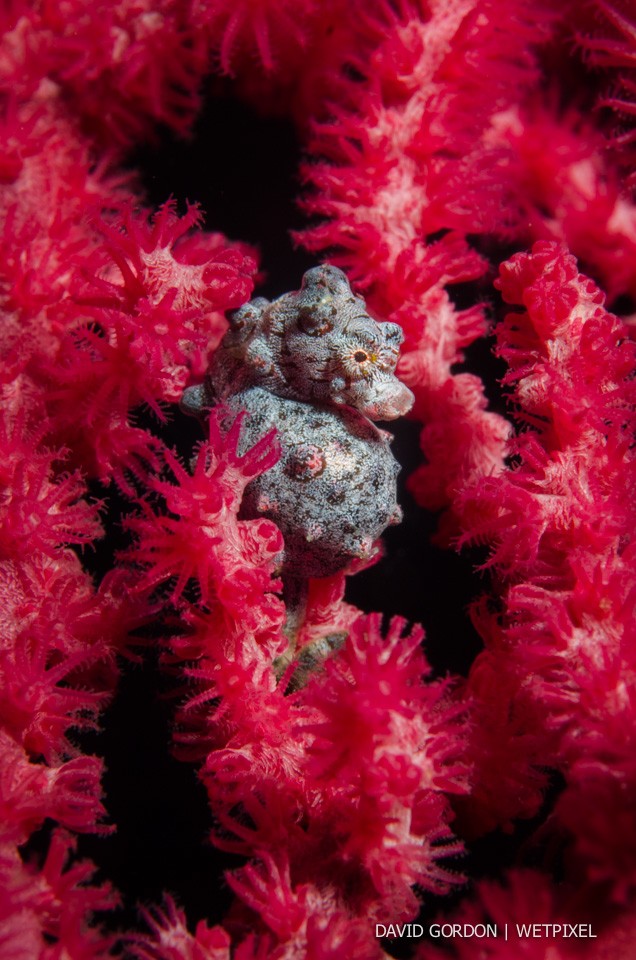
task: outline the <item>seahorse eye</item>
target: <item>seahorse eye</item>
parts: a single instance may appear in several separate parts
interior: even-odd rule
[[[361,350],[357,350],[353,355],[353,359],[358,363],[362,363],[368,360],[368,355],[365,351]]]

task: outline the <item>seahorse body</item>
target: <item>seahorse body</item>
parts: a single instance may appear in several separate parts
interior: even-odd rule
[[[394,375],[402,333],[397,324],[376,322],[368,314],[363,300],[353,295],[344,273],[328,264],[306,272],[299,292],[286,294],[271,303],[260,297],[230,314],[230,328],[214,358],[204,384],[186,390],[182,407],[194,415],[204,416],[206,410],[220,402],[232,411],[247,410],[249,414],[241,438],[241,453],[275,425],[283,452],[278,464],[248,484],[241,509],[243,517],[268,516],[280,526],[285,542],[284,572],[296,578],[327,576],[345,567],[353,558],[368,557],[386,526],[402,519],[396,500],[396,476],[400,469],[389,448],[390,434],[377,428],[371,419],[392,419],[407,412],[414,401],[411,393]]]

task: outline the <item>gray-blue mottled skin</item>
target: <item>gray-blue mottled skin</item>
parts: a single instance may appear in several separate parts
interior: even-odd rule
[[[398,523],[402,515],[396,501],[396,476],[400,469],[389,448],[390,435],[376,427],[372,420],[390,420],[406,413],[412,407],[413,395],[394,375],[403,331],[397,324],[376,322],[367,313],[364,301],[353,294],[345,274],[333,266],[325,265],[306,271],[300,291],[288,293],[271,302],[259,297],[229,315],[230,328],[215,356],[204,384],[186,389],[181,406],[188,412],[200,416],[220,401],[232,411],[248,410],[240,444],[243,453],[273,426],[277,429],[283,453],[277,464],[248,484],[241,510],[243,518],[266,516],[280,526],[285,542],[284,573],[291,578],[324,577],[343,569],[352,559],[370,557],[374,543],[389,524]]]

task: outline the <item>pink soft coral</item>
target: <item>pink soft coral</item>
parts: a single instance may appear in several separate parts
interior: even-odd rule
[[[237,452],[243,416],[236,417],[227,430],[223,429],[223,414],[216,411],[210,416],[209,441],[200,446],[192,474],[188,473],[168,450],[162,454],[178,483],[174,484],[154,477],[149,486],[165,498],[166,514],[157,516],[144,501],[144,515],[129,521],[138,538],[138,544],[130,557],[149,568],[140,582],[144,587],[153,587],[171,577],[177,578],[171,596],[175,601],[182,595],[188,580],[195,579],[203,604],[212,607],[218,603],[230,622],[240,623],[243,630],[262,631],[269,618],[260,606],[262,593],[274,593],[278,585],[269,575],[283,548],[282,536],[271,520],[239,521],[237,515],[242,493],[249,480],[273,464],[280,454],[271,432],[241,456]],[[269,599],[266,595],[261,601],[267,606]]]
[[[199,922],[193,935],[188,931],[184,914],[176,906],[172,898],[167,898],[162,910],[144,911],[144,917],[151,931],[149,935],[130,936],[129,940],[133,947],[134,955],[142,960],[230,960],[230,936],[220,927],[211,928],[203,921]]]
[[[369,82],[351,90],[352,105],[336,109],[331,121],[314,125],[311,149],[326,159],[305,169],[314,191],[305,202],[309,212],[329,218],[305,233],[304,242],[313,250],[336,246],[336,261],[348,266],[379,312],[402,325],[407,338],[399,370],[416,395],[415,413],[426,422],[421,444],[430,463],[414,475],[411,488],[426,506],[437,509],[452,502],[454,488],[470,475],[487,475],[500,469],[508,425],[487,409],[480,382],[466,373],[453,376],[452,366],[462,359],[462,350],[483,331],[483,314],[477,306],[459,312],[453,305],[444,285],[477,279],[485,270],[485,262],[467,242],[467,231],[493,230],[504,200],[497,171],[503,155],[486,137],[493,113],[509,105],[511,90],[521,84],[531,87],[536,81],[536,65],[529,50],[542,36],[523,4],[511,11],[507,5],[464,3],[449,9],[433,6],[424,20],[417,5],[405,5],[386,39],[379,37],[366,69]],[[452,103],[453,109],[441,115],[440,104]]]
[[[573,889],[552,883],[542,872],[527,870],[514,870],[507,874],[504,885],[490,881],[482,881],[476,887],[474,898],[465,902],[451,916],[439,918],[441,924],[459,924],[460,931],[466,923],[468,931],[479,924],[496,927],[497,934],[479,938],[479,956],[485,960],[559,960],[571,960],[584,956],[590,960],[602,960],[610,956],[618,960],[630,960],[633,950],[628,938],[633,931],[633,919],[628,912],[616,916],[614,923],[604,927],[599,923],[596,905],[581,899]],[[476,938],[469,934],[465,937],[452,937],[449,951],[430,945],[420,946],[415,953],[416,960],[440,960],[450,957],[454,960],[473,960]],[[532,935],[533,924],[549,926],[538,936]],[[585,931],[582,937],[572,935],[572,929]]]
[[[217,745],[222,735],[227,745],[210,753],[202,772],[213,806],[225,830],[234,834],[239,842],[221,841],[230,848],[270,859],[284,840],[290,855],[289,867],[294,883],[308,883],[312,876],[321,891],[327,890],[353,916],[389,910],[395,916],[409,916],[416,904],[410,886],[415,882],[434,890],[444,890],[458,878],[437,861],[462,850],[447,827],[452,815],[443,792],[464,792],[466,769],[459,760],[462,723],[447,698],[446,685],[422,682],[428,669],[418,648],[419,632],[403,638],[404,623],[396,619],[385,638],[380,631],[378,617],[355,623],[342,654],[296,693],[286,697],[278,686],[267,693],[244,674],[228,685],[228,664],[220,661],[220,654],[210,658],[209,680],[216,678],[211,692],[221,703],[208,722],[215,725]],[[237,812],[242,808],[253,826],[247,828]]]
[[[52,838],[47,856],[39,871],[36,864],[25,863],[13,847],[0,842],[0,949],[4,956],[24,960],[52,960],[64,956],[87,960],[101,960],[112,955],[115,938],[87,925],[87,920],[98,911],[111,910],[118,902],[108,885],[97,886],[89,883],[93,873],[93,866],[86,862],[72,862],[75,844],[67,834],[58,830]]]
[[[128,0],[118,3],[102,0],[89,9],[81,0],[65,0],[59,4],[14,0],[2,14],[6,53],[0,66],[0,87],[8,87],[26,98],[37,95],[42,77],[55,86],[90,131],[109,146],[126,146],[151,130],[153,123],[163,122],[182,132],[186,131],[198,104],[198,86],[206,66],[205,48],[193,27],[183,16],[182,5],[172,0],[162,0],[157,4]]]
[[[473,667],[467,688],[476,701],[479,726],[475,731],[475,750],[501,764],[511,733],[527,737],[528,784],[536,774],[529,768],[554,764],[564,770],[569,785],[559,804],[572,828],[587,831],[574,809],[581,813],[588,803],[590,775],[620,779],[628,797],[629,764],[621,775],[621,756],[628,757],[631,733],[617,737],[617,730],[634,731],[632,701],[617,694],[618,675],[632,675],[629,567],[632,550],[627,545],[634,527],[633,454],[629,439],[634,422],[633,343],[624,339],[624,326],[603,309],[603,296],[592,282],[578,274],[574,260],[554,244],[537,244],[531,255],[518,255],[502,267],[500,285],[506,301],[525,304],[525,312],[508,314],[499,330],[500,350],[511,366],[506,381],[512,385],[521,414],[533,428],[518,437],[513,450],[520,461],[514,470],[465,491],[462,504],[466,538],[491,543],[490,563],[503,581],[502,615],[486,614],[482,623],[488,647]],[[504,819],[533,810],[520,805],[517,779],[508,776],[493,791],[478,783],[477,795],[493,817]],[[627,873],[616,864],[613,878],[621,891]],[[615,792],[614,816],[621,816],[620,792]]]
[[[633,29],[624,4],[560,5],[512,0],[326,2],[175,0],[109,2],[14,0],[1,10],[0,264],[2,441],[0,524],[1,838],[0,951],[41,960],[104,958],[113,944],[98,932],[93,912],[113,906],[112,896],[89,882],[90,867],[73,863],[73,842],[59,831],[105,831],[100,759],[80,753],[79,732],[97,726],[116,679],[115,657],[135,624],[164,630],[162,664],[183,679],[174,745],[197,762],[215,820],[214,842],[249,859],[227,877],[236,897],[226,930],[200,922],[192,934],[171,902],[134,941],[138,956],[160,960],[285,960],[383,957],[368,918],[411,919],[419,904],[413,886],[440,894],[452,886],[459,839],[538,812],[550,767],[560,772],[565,786],[543,831],[557,824],[564,846],[565,893],[539,875],[510,874],[503,889],[485,884],[457,916],[539,920],[573,915],[568,884],[577,879],[616,957],[636,885],[633,657],[633,350],[622,324],[604,310],[602,293],[557,244],[542,244],[501,266],[503,299],[520,307],[498,325],[496,338],[520,433],[488,407],[481,380],[462,364],[466,350],[485,330],[488,265],[536,239],[564,241],[612,299],[634,294],[634,211],[600,123],[562,105],[577,35],[599,70],[574,66],[614,108],[630,111]],[[401,322],[407,338],[399,372],[414,390],[425,460],[409,481],[421,505],[443,511],[442,537],[479,547],[492,577],[491,595],[472,607],[485,646],[464,685],[431,678],[418,629],[365,616],[344,600],[345,575],[310,583],[304,618],[286,615],[276,572],[283,542],[272,523],[240,518],[241,492],[277,455],[272,436],[243,452],[238,421],[219,414],[189,468],[146,426],[142,409],[155,411],[157,432],[186,385],[199,379],[226,326],[222,314],[250,297],[256,265],[249,247],[203,231],[194,205],[180,217],[173,202],[151,212],[114,165],[159,123],[187,135],[210,62],[237,76],[235,88],[264,111],[294,116],[307,148],[305,207],[314,218],[302,241],[346,266],[378,315]],[[97,587],[85,569],[107,513],[87,493],[93,480],[116,482],[140,510],[128,527],[137,540]],[[53,823],[48,855],[30,854],[36,830]],[[489,956],[507,959],[513,948],[496,941]],[[601,69],[615,73],[620,90],[609,93]],[[520,943],[534,957],[543,945]]]
[[[382,898],[393,904],[393,911],[405,911],[400,902],[413,882],[434,890],[444,890],[457,879],[435,860],[459,852],[462,846],[454,842],[445,822],[450,814],[440,791],[462,792],[466,769],[458,762],[460,726],[453,728],[453,712],[443,703],[444,685],[421,683],[428,670],[419,648],[423,633],[417,630],[403,637],[404,622],[395,618],[387,635],[382,637],[377,616],[366,622],[356,621],[341,656],[326,665],[324,679],[308,685],[307,702],[320,713],[312,717],[309,728],[314,738],[310,748],[309,773],[327,792],[326,816],[334,821],[330,830],[346,835],[343,858],[360,859]]]
[[[592,7],[597,14],[592,23],[584,23],[578,38],[590,61],[596,66],[604,68],[607,72],[605,95],[600,101],[599,106],[611,108],[615,113],[615,129],[611,144],[624,166],[627,184],[633,188],[635,179],[632,167],[636,134],[634,128],[636,84],[636,24],[630,4],[624,0],[609,3],[602,0],[594,0]]]
[[[139,474],[144,463],[158,467],[152,440],[132,425],[132,410],[144,403],[163,418],[161,402],[178,400],[192,373],[205,367],[206,351],[218,342],[226,324],[218,310],[237,306],[250,295],[255,262],[244,248],[227,246],[219,235],[192,234],[190,229],[201,220],[195,207],[182,218],[177,217],[172,203],[166,203],[149,224],[147,213],[133,214],[128,208],[121,231],[101,224],[104,246],[96,248],[83,266],[68,314],[85,318],[82,326],[74,325],[61,340],[56,366],[45,366],[52,415],[58,425],[59,439],[83,456],[83,466],[104,478],[113,473],[124,489],[131,490],[123,471]]]

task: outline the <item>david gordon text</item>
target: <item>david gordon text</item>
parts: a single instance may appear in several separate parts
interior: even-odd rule
[[[596,938],[590,923],[520,923],[499,925],[490,923],[485,924],[433,923],[426,928],[418,923],[390,924],[375,923],[376,937],[392,939],[403,938],[422,938],[426,934],[433,938],[479,938],[515,938],[519,939],[548,938],[564,939],[569,938]]]

